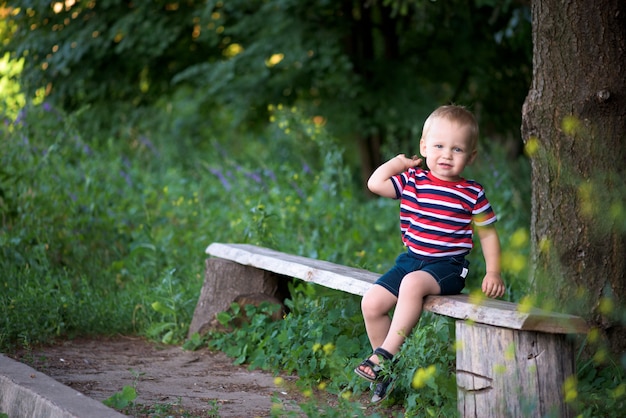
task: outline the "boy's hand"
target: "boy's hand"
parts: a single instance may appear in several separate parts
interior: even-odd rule
[[[505,286],[503,281],[501,278],[499,273],[490,273],[488,272],[485,276],[482,283],[482,290],[484,294],[488,297],[493,298],[498,298],[503,296],[505,292]]]
[[[401,173],[413,167],[416,167],[422,164],[422,159],[416,156],[409,158],[404,155],[406,154],[399,154],[377,168],[368,179],[367,186],[370,191],[380,196],[397,199],[400,196],[396,196],[396,190],[392,182],[391,177]]]
[[[400,154],[395,157],[403,162],[404,168],[405,169],[401,171],[407,170],[407,169],[416,167],[421,166],[423,161],[419,156],[415,155],[414,155],[410,158],[406,157],[405,154]]]

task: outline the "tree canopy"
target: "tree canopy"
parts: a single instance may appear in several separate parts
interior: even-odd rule
[[[529,85],[531,56],[529,7],[514,1],[470,1],[434,2],[286,0],[179,1],[130,2],[122,0],[94,0],[86,2],[69,1],[61,2],[40,1],[22,2],[9,13],[16,32],[5,47],[17,58],[24,58],[23,83],[29,94],[45,88],[47,99],[72,111],[87,105],[119,108],[115,103],[149,104],[186,86],[193,88],[193,94],[205,110],[225,105],[234,112],[236,123],[257,124],[267,122],[267,104],[299,105],[311,115],[323,116],[334,133],[362,151],[362,163],[369,166],[380,159],[381,145],[391,144],[395,153],[398,148],[406,149],[419,131],[426,115],[438,104],[453,102],[468,105],[479,115],[484,132],[493,138],[508,139],[515,152],[519,152],[520,107]]]

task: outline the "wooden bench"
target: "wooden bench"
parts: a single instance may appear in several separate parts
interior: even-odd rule
[[[568,377],[575,375],[575,360],[573,343],[567,334],[586,333],[589,328],[582,318],[538,309],[523,309],[514,303],[484,298],[475,301],[468,295],[430,296],[425,299],[424,309],[433,313],[455,318],[456,346],[456,376],[459,412],[462,417],[537,417],[552,416],[567,417],[571,414],[564,399],[563,384]],[[258,292],[273,296],[277,291],[282,277],[294,278],[357,295],[363,295],[380,275],[365,270],[343,266],[325,261],[287,254],[265,248],[244,244],[213,243],[205,251],[213,257],[207,259],[205,281],[190,328],[190,335],[199,331],[220,312],[227,309],[234,298],[242,294]]]

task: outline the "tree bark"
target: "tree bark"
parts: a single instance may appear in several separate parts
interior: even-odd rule
[[[532,85],[523,107],[522,134],[532,167],[531,280],[539,294],[552,295],[560,307],[585,317],[606,334],[613,353],[622,353],[626,348],[626,331],[613,307],[623,307],[626,301],[626,229],[625,225],[626,117],[626,4],[623,0],[576,0],[564,2],[560,0],[536,0],[532,4],[533,46],[533,78]]]

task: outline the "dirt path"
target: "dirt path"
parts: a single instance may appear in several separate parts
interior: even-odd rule
[[[122,412],[138,417],[155,416],[155,412],[168,412],[172,415],[226,417],[269,417],[273,395],[281,399],[287,410],[296,411],[302,395],[297,391],[275,386],[272,374],[256,370],[251,371],[242,366],[233,365],[232,360],[222,353],[214,353],[204,349],[196,351],[186,351],[179,347],[163,346],[134,337],[119,337],[112,339],[77,339],[18,353],[13,357],[96,400],[103,400],[122,390],[125,385],[135,387],[137,394],[136,407]],[[282,376],[287,382],[295,380],[295,377]]]

